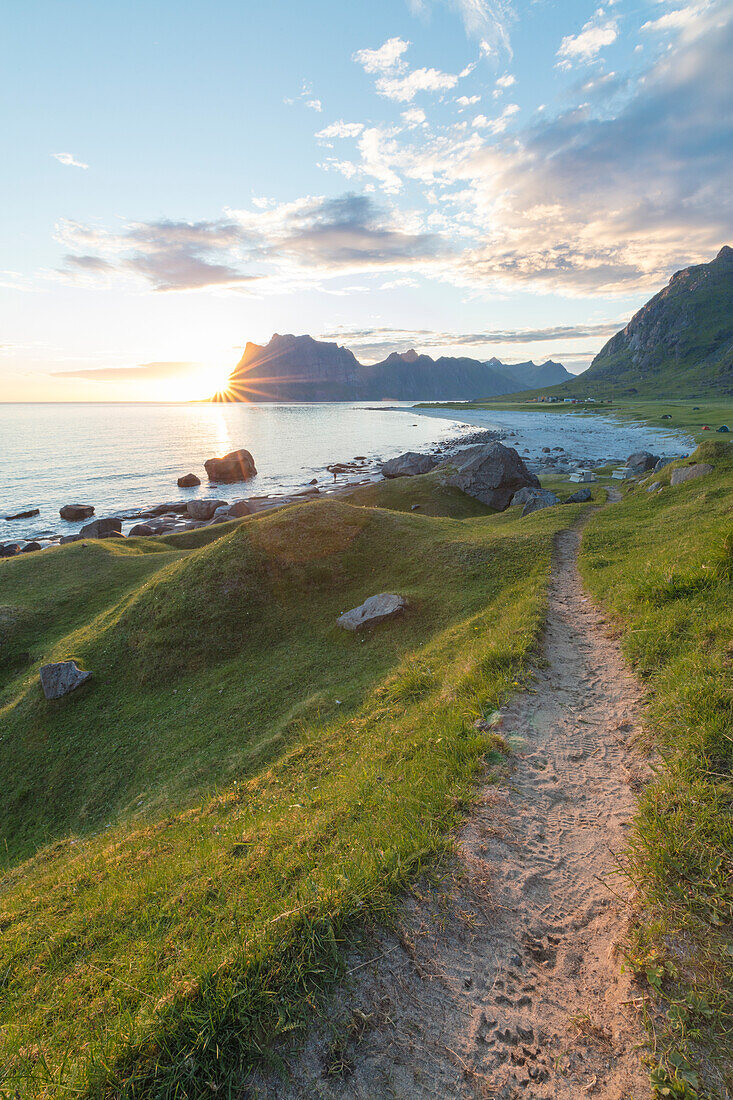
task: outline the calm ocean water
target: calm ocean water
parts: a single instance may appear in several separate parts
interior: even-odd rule
[[[0,521],[0,541],[39,535],[51,531],[76,531],[80,525],[61,522],[57,511],[64,503],[93,503],[97,518],[166,501],[212,495],[203,467],[204,460],[244,446],[253,454],[259,475],[245,484],[222,487],[216,494],[231,502],[242,497],[300,490],[315,476],[323,487],[334,483],[324,466],[363,455],[373,460],[389,458],[408,449],[419,450],[456,436],[465,422],[517,433],[506,441],[536,458],[542,446],[564,445],[572,454],[597,458],[622,457],[641,447],[677,454],[689,441],[678,435],[596,416],[590,418],[567,413],[449,412],[421,415],[409,407],[377,409],[360,404],[333,403],[316,405],[110,404],[0,404],[0,517],[38,506],[41,515],[28,520]],[[203,485],[191,490],[177,489],[176,478],[190,471],[199,474]]]

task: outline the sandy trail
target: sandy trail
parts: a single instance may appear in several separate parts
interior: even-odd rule
[[[628,885],[614,870],[635,806],[634,788],[644,780],[645,764],[628,745],[639,725],[639,689],[581,584],[577,566],[580,532],[569,529],[557,538],[542,664],[530,691],[519,695],[504,709],[501,730],[516,749],[515,766],[502,784],[487,786],[460,835],[458,872],[446,892],[411,898],[405,910],[399,938],[385,934],[374,952],[383,958],[355,974],[341,993],[332,1032],[312,1035],[293,1070],[293,1080],[267,1096],[348,1098],[356,1100],[442,1100],[449,1097],[471,1097],[640,1100],[651,1095],[642,1062],[643,1030],[630,1004],[635,994],[614,953],[628,918]],[[336,1038],[350,1019],[352,1036],[345,1044]]]

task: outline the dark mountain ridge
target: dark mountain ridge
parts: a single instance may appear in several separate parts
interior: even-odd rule
[[[275,334],[266,346],[248,343],[241,359],[230,377],[226,390],[214,396],[213,401],[327,401],[350,400],[482,400],[522,389],[553,385],[572,377],[561,364],[548,361],[540,366],[530,362],[507,366],[495,358],[485,362],[466,357],[440,357],[436,359],[411,349],[402,353],[395,352],[379,363],[368,365],[360,363],[350,350],[335,343],[319,341],[307,335],[300,336]]]

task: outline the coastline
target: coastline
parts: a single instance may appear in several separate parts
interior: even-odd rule
[[[462,448],[481,442],[501,441],[515,448],[534,474],[570,475],[578,469],[621,464],[632,451],[648,446],[670,457],[695,446],[693,440],[676,429],[659,429],[643,423],[623,423],[607,413],[594,412],[591,418],[574,409],[561,418],[554,410],[479,409],[456,406],[395,406],[363,407],[362,412],[397,412],[450,423],[446,431],[432,433],[432,442],[419,446],[421,452],[445,459]],[[387,456],[371,454],[331,463],[317,470],[304,468],[306,473],[316,474],[298,485],[257,493],[248,481],[223,485],[214,481],[188,489],[176,489],[176,498],[111,509],[105,508],[80,521],[54,520],[39,531],[37,521],[29,526],[21,519],[4,521],[0,538],[0,557],[47,548],[76,539],[84,525],[103,519],[119,520],[119,533],[127,537],[142,523],[144,527],[134,534],[161,535],[186,531],[283,506],[341,494],[382,479],[381,467]],[[188,509],[195,501],[202,506],[206,500],[216,504],[203,519],[192,514],[206,508]],[[233,516],[228,509],[238,505],[240,510]],[[413,449],[406,440],[401,451]]]

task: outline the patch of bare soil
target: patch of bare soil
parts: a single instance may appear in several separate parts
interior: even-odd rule
[[[645,780],[646,766],[630,747],[640,722],[640,690],[583,587],[576,567],[580,533],[574,529],[558,536],[543,657],[531,690],[517,696],[503,712],[501,731],[516,748],[515,764],[502,784],[487,786],[460,835],[458,872],[446,889],[413,895],[405,907],[399,934],[385,933],[375,948],[376,962],[359,967],[339,993],[331,1022],[314,1028],[287,1081],[252,1083],[252,1096],[341,1100],[440,1100],[463,1097],[641,1100],[651,1094],[642,1061],[643,1028],[635,1013],[632,981],[621,969],[616,949],[629,917],[629,886],[615,871],[635,807],[634,789]]]

